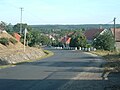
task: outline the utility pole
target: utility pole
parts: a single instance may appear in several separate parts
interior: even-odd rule
[[[23,8],[21,6],[20,10],[21,10],[20,22],[20,36],[22,33],[22,14]]]
[[[114,20],[114,38],[116,42],[116,40],[115,30],[116,28],[116,18],[114,18],[113,22]]]
[[[115,35],[116,29],[115,31],[116,27],[116,19],[115,16],[113,22],[114,20],[114,32],[113,30],[114,34],[115,46],[114,44],[115,47],[115,51],[116,49],[116,33]]]
[[[26,37],[27,29],[25,27],[24,34],[24,53],[25,51],[26,47],[25,49],[26,45]]]

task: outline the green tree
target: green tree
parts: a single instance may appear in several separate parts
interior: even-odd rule
[[[20,26],[21,24],[19,23],[17,23],[17,24],[13,26],[13,28],[14,32],[15,32],[19,33],[20,31]],[[22,24],[22,26],[22,32],[23,34],[26,27],[28,31],[29,31],[33,29],[28,25],[26,24]]]
[[[0,29],[5,30],[6,30],[6,28],[7,24],[5,22],[1,21],[0,24]]]
[[[115,48],[114,44],[115,46],[115,41],[113,35],[111,31],[107,30],[108,31],[103,31],[105,32],[99,35],[99,36],[95,38],[93,42],[93,46],[98,49],[100,49],[112,51],[115,49]]]
[[[14,33],[13,32],[13,25],[10,23],[8,24],[2,21],[1,20],[0,27],[2,30],[5,30],[10,34]]]
[[[11,34],[14,32],[13,27],[13,26],[10,22],[7,26],[6,24],[6,31]]]
[[[36,30],[35,32],[35,30],[31,30],[28,34],[27,32],[27,38],[26,38],[28,41],[28,45],[32,46],[41,45],[41,44],[44,45],[49,45],[51,43],[51,39],[47,36],[43,34],[41,34],[41,32]]]
[[[30,31],[27,35],[27,39],[29,40],[29,44],[27,45],[33,46],[40,45],[41,41],[40,40],[41,33],[38,31],[32,31],[34,30]]]
[[[70,47],[75,47],[79,48],[80,47],[85,47],[87,42],[86,39],[85,35],[83,33],[79,32],[80,33],[76,32],[78,33],[75,32],[71,39],[70,43]]]
[[[51,39],[47,36],[43,35],[41,35],[40,40],[42,45],[49,45],[51,43]]]

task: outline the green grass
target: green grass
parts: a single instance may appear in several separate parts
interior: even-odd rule
[[[14,67],[16,65],[0,65],[0,69],[11,67]]]
[[[31,62],[39,60],[46,58],[47,58],[54,55],[54,53],[50,51],[46,50],[43,51],[47,54],[46,55],[41,57],[34,60],[27,60],[23,62],[15,63],[17,64],[7,65],[0,65],[0,69],[7,68],[18,65],[25,63]]]

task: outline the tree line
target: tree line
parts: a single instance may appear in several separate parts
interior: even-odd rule
[[[64,36],[72,32],[72,34],[68,36],[71,38],[70,45],[68,46],[73,47],[77,47],[79,50],[79,47],[94,47],[98,49],[108,50],[111,51],[115,50],[115,43],[114,36],[113,36],[111,31],[109,30],[106,31],[102,34],[97,35],[93,41],[92,43],[88,43],[86,38],[84,34],[85,29],[81,29],[81,28],[77,30],[52,30],[47,32],[47,33],[43,30],[39,30],[35,28],[33,28],[30,26],[26,24],[22,24],[22,32],[21,37],[22,35],[21,41],[23,44],[24,35],[24,31],[26,27],[28,31],[27,36],[27,45],[31,46],[44,45],[60,46],[63,46],[64,43],[60,42],[59,39],[59,38]],[[11,34],[13,34],[15,32],[19,33],[20,29],[20,23],[19,23],[15,25],[7,24],[3,22],[2,23],[2,24],[7,32]],[[54,40],[50,39],[49,37],[44,34],[57,34],[54,38],[56,39]]]

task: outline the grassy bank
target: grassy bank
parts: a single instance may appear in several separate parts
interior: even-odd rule
[[[17,65],[25,63],[30,62],[36,61],[42,59],[47,58],[54,55],[54,53],[50,51],[46,50],[44,50],[44,53],[46,53],[46,55],[41,57],[34,60],[27,60],[23,62],[18,63],[10,65],[0,65],[0,69],[11,67],[13,67]]]
[[[107,62],[104,66],[106,71],[116,72],[120,72],[120,52],[113,52],[101,50],[97,50],[97,51],[91,53],[93,53],[103,57]]]

